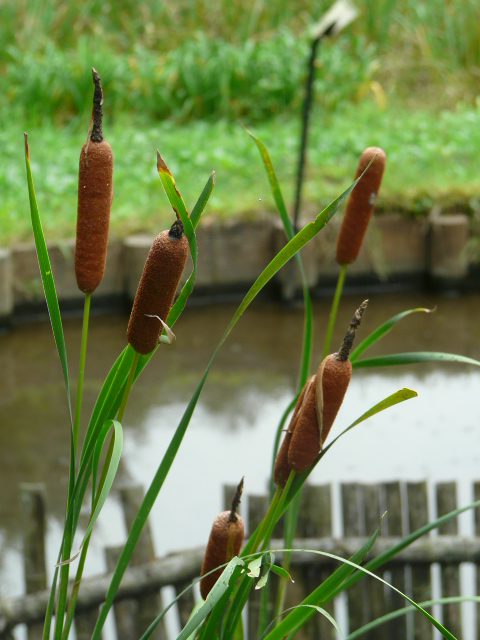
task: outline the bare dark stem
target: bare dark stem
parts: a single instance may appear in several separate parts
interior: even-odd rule
[[[336,360],[344,361],[348,359],[353,343],[356,330],[359,326],[361,322],[363,314],[368,304],[368,300],[365,300],[356,311],[343,340],[342,344],[339,350],[336,354]]]
[[[240,503],[244,485],[244,478],[242,478],[236,489],[236,491],[232,501],[230,515],[229,520],[232,522],[236,522],[238,518],[237,513],[236,513]]]
[[[92,68],[93,83],[95,84],[94,90],[92,114],[92,128],[90,136],[90,139],[95,142],[103,142],[102,123],[103,113],[102,109],[103,101],[103,94],[100,77],[95,68]]]

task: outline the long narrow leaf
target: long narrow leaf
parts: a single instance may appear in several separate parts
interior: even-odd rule
[[[352,362],[352,366],[356,368],[366,367],[387,366],[421,363],[436,362],[455,362],[480,366],[480,361],[464,356],[455,354],[439,352],[409,352],[392,354],[366,358]]]
[[[362,577],[366,575],[377,580],[396,592],[412,604],[415,609],[420,612],[438,629],[447,640],[458,640],[446,628],[420,605],[414,601],[401,591],[380,577],[372,573],[367,569],[358,564],[372,546],[378,534],[378,528],[357,553],[348,560],[327,552],[306,549],[284,550],[273,549],[274,552],[285,551],[300,551],[324,556],[343,562],[342,566],[313,591],[302,601],[301,605],[325,603],[332,598],[334,594],[346,588],[346,584],[342,581],[338,583],[338,576],[336,576],[337,587],[332,589],[334,578],[337,572],[340,576],[347,567],[358,571],[353,575]],[[272,632],[265,636],[265,640],[279,640],[287,634],[303,625],[313,612],[300,612],[297,608],[278,624]],[[357,557],[362,553],[361,558]]]
[[[207,598],[190,619],[177,637],[177,640],[186,640],[199,626],[205,619],[213,609],[216,604],[223,598],[225,594],[230,592],[234,583],[234,579],[245,563],[239,557],[234,557],[228,564],[211,590]]]
[[[370,550],[373,545],[378,534],[378,529],[348,561],[344,559],[325,552],[318,552],[319,555],[326,555],[343,563],[332,574],[310,593],[300,604],[303,605],[313,605],[317,606],[325,602],[331,597],[331,593],[340,587],[344,581],[358,566],[364,557]],[[266,640],[281,640],[300,625],[305,623],[307,619],[313,615],[314,611],[301,608],[297,608],[291,612],[271,631],[264,636]],[[275,553],[286,551],[296,552],[297,551],[304,551],[311,552],[308,550],[284,549],[273,549]]]
[[[190,217],[193,227],[196,228],[199,222],[201,216],[205,208],[209,198],[211,194],[215,183],[214,180],[215,172],[212,172],[201,194],[193,208],[191,212]]]
[[[360,342],[350,355],[350,359],[352,363],[357,359],[360,354],[386,334],[402,319],[414,313],[431,313],[435,311],[434,309],[420,308],[416,308],[408,310],[399,313],[390,318],[366,337],[365,339]]]
[[[388,613],[366,624],[354,631],[348,634],[345,640],[355,640],[370,631],[386,623],[396,619],[416,610],[414,606],[410,605]],[[416,603],[423,608],[439,605],[459,604],[463,602],[473,602],[480,603],[480,596],[457,596],[451,597],[439,598]]]
[[[309,372],[313,338],[313,313],[307,280],[300,254],[296,252],[295,257],[301,277],[303,298],[305,307],[304,312],[304,322],[303,341],[297,387],[298,394],[303,387],[308,377]],[[290,240],[294,237],[295,231],[288,214],[283,196],[269,152],[263,142],[247,129],[246,130],[255,143],[260,153],[267,175],[276,206],[285,231],[287,239]]]
[[[67,395],[67,399],[72,429],[73,425],[70,392],[70,387],[68,369],[67,356],[60,312],[51,265],[41,223],[34,187],[29,158],[28,135],[24,134],[25,155],[28,189],[32,226],[39,267],[54,338],[62,368]]]

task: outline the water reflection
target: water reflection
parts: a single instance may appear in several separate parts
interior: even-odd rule
[[[181,450],[152,514],[157,553],[205,541],[212,518],[220,506],[222,483],[235,483],[245,474],[247,492],[262,492],[267,482],[273,435],[280,416],[295,390],[301,342],[302,311],[260,301],[246,313],[219,353],[208,378]],[[470,366],[434,365],[354,372],[350,388],[335,425],[334,435],[385,396],[406,385],[417,390],[420,397],[377,417],[352,432],[329,453],[314,473],[314,481],[413,479],[459,479],[462,498],[466,503],[470,481],[477,479],[478,455],[476,432],[478,411],[475,402],[480,381],[479,372]],[[0,593],[11,593],[19,588],[20,578],[14,578],[13,565],[18,571],[18,483],[44,481],[47,485],[52,550],[57,548],[66,487],[69,434],[68,412],[62,375],[48,322],[18,328],[0,337],[0,479],[2,490],[0,505],[0,574],[9,578],[1,581]],[[155,355],[132,392],[124,419],[125,445],[121,475],[148,484],[217,343],[235,309],[233,305],[188,308],[175,327],[178,340]],[[477,335],[480,295],[446,298],[372,295],[361,331],[362,337],[390,316],[406,308],[438,305],[435,315],[416,314],[404,320],[372,350],[370,354],[423,349],[456,352],[480,359],[480,341]],[[92,317],[86,371],[84,418],[88,415],[103,379],[125,342],[126,317]],[[99,524],[92,552],[92,570],[102,570],[101,545],[121,541],[124,532],[117,503],[111,500]],[[75,376],[81,322],[69,319],[64,323],[70,370]],[[315,345],[312,362],[318,364],[329,305],[319,302],[315,304]],[[336,349],[360,299],[356,297],[343,300],[332,350]]]

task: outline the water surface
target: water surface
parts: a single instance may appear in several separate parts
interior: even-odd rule
[[[157,554],[205,542],[214,516],[221,507],[223,483],[236,484],[245,475],[246,494],[263,492],[267,484],[275,426],[296,388],[303,318],[302,310],[260,301],[244,315],[217,356],[177,458],[151,515]],[[469,501],[471,481],[479,479],[478,401],[480,385],[480,370],[470,366],[434,364],[355,371],[344,403],[332,431],[333,437],[375,403],[403,386],[417,390],[418,397],[379,415],[353,430],[328,453],[313,473],[312,482],[381,481],[396,479],[458,480],[461,502]],[[22,580],[18,531],[18,483],[43,481],[47,486],[49,513],[48,547],[52,566],[58,548],[66,488],[69,438],[68,413],[62,374],[48,321],[16,328],[0,337],[0,477],[2,489],[0,504],[0,595],[20,593]],[[148,485],[212,353],[236,307],[230,304],[187,308],[175,327],[177,342],[160,348],[133,389],[123,421],[125,441],[120,477]],[[406,318],[372,350],[371,354],[418,350],[452,351],[480,359],[478,328],[480,296],[450,297],[411,295],[372,295],[360,332],[362,337],[393,314],[410,307],[438,307],[434,314],[416,314]],[[86,371],[84,423],[105,375],[125,343],[126,316],[92,317]],[[104,571],[102,546],[122,542],[125,535],[117,498],[111,498],[94,534],[88,572]],[[67,319],[64,328],[74,391],[81,325],[79,319]],[[319,362],[329,303],[323,301],[315,303],[315,345],[311,368]],[[360,298],[347,297],[341,305],[331,351],[337,349]],[[469,516],[460,525],[467,530]]]

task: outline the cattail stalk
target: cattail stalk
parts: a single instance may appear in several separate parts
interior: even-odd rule
[[[74,263],[76,280],[80,290],[86,293],[92,293],[99,285],[103,277],[106,259],[111,204],[113,196],[113,154],[109,144],[102,136],[102,116],[103,94],[99,75],[96,70],[92,69],[93,81],[95,86],[93,102],[91,130],[81,150],[79,164],[77,224]]]
[[[352,191],[348,199],[336,243],[336,260],[341,265],[352,263],[358,256],[371,215],[375,206],[385,166],[386,154],[380,147],[368,147],[361,154],[354,177],[354,181],[365,172],[358,183]]]
[[[186,237],[183,233],[183,223],[176,219],[169,231],[162,231],[155,239],[150,249],[136,293],[127,329],[127,340],[137,352],[144,355],[151,352],[156,346],[163,327],[159,319],[166,322],[186,261],[188,253],[188,242]]]
[[[364,301],[355,314],[338,352],[329,355],[322,360],[315,375],[307,381],[298,400],[287,432],[276,458],[274,468],[274,481],[280,488],[284,486],[292,471],[303,472],[310,468],[323,446],[342,403],[351,378],[352,365],[348,357],[352,347],[355,333],[360,323],[368,301]]]
[[[347,266],[356,259],[361,248],[363,241],[377,198],[385,166],[386,158],[385,152],[380,147],[367,147],[360,156],[354,176],[354,181],[360,178],[358,183],[351,192],[348,199],[336,243],[336,260],[341,267],[337,283],[334,299],[330,313],[322,355],[323,359],[328,354],[339,302],[341,297]]]
[[[201,571],[200,590],[201,596],[205,600],[214,585],[220,576],[223,570],[222,565],[229,562],[233,557],[239,554],[244,535],[244,524],[242,518],[237,512],[243,489],[243,478],[238,486],[234,496],[230,510],[224,511],[217,515],[214,520],[207,545]],[[221,567],[216,571],[212,571],[218,567]]]

